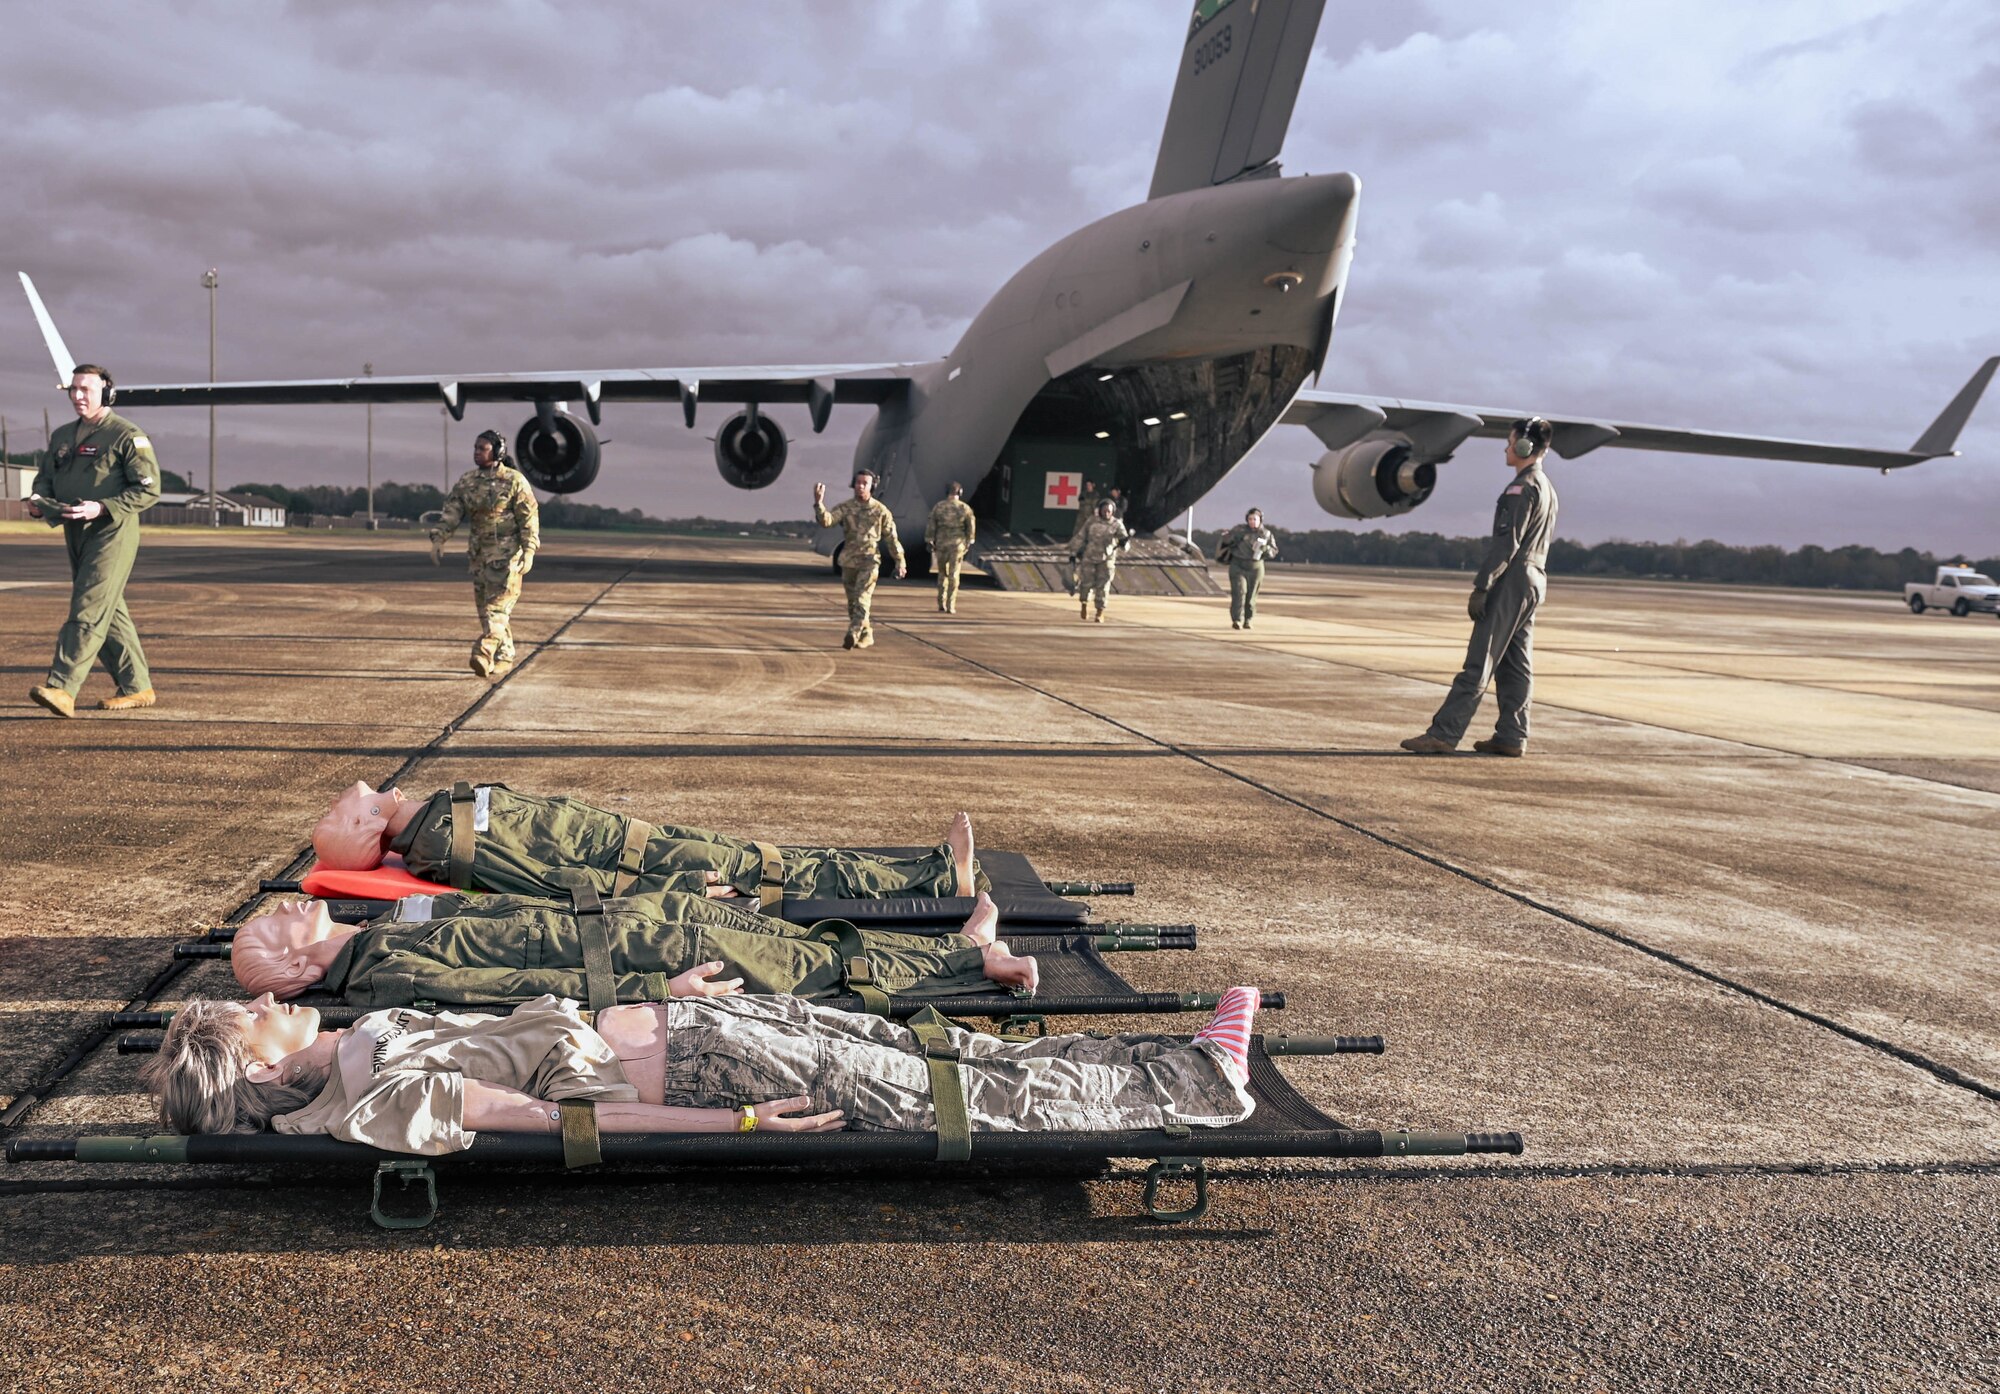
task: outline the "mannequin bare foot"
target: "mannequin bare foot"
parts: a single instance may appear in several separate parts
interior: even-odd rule
[[[1023,987],[1032,994],[1039,982],[1039,964],[1032,956],[1015,956],[1004,942],[988,943],[983,949],[984,971],[986,978],[1003,985]]]
[[[983,892],[979,895],[972,913],[960,931],[972,944],[982,948],[995,942],[999,918],[997,907],[989,895]]]
[[[947,833],[946,842],[951,852],[958,880],[956,895],[970,897],[975,891],[973,870],[974,842],[969,814],[962,811],[955,815]]]

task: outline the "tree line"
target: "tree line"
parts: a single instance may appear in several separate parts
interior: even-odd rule
[[[668,520],[656,518],[636,508],[620,509],[578,502],[560,495],[540,504],[540,521],[545,528],[614,531],[736,534],[743,533],[786,536],[808,536],[812,530],[810,523],[788,521],[747,523],[701,517]],[[233,486],[228,493],[264,497],[287,508],[289,520],[306,523],[316,516],[366,515],[369,508],[366,488],[317,485],[298,487],[274,484],[244,483]],[[374,512],[379,517],[414,521],[443,507],[446,494],[436,486],[389,481],[375,487]]]
[[[1715,541],[1659,543],[1616,540],[1590,545],[1558,539],[1551,547],[1547,569],[1553,574],[1674,580],[1848,590],[1899,590],[1907,581],[1930,580],[1936,566],[1963,560],[1955,554],[1938,555],[1908,547],[1892,553],[1856,544],[1829,549],[1811,544],[1790,551],[1777,545],[1734,546]],[[1447,537],[1434,533],[1351,532],[1335,530],[1291,531],[1274,527],[1283,561],[1341,565],[1474,571],[1488,543],[1485,537]],[[1211,556],[1223,532],[1196,530],[1195,541]],[[2000,556],[1969,563],[1990,575],[2000,566]]]

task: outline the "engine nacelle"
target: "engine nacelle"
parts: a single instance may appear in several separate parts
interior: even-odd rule
[[[597,434],[589,422],[565,411],[552,411],[546,429],[539,415],[526,421],[518,433],[515,446],[515,464],[533,485],[545,491],[560,494],[575,493],[589,486],[597,476],[601,459]]]
[[[1314,497],[1325,511],[1336,516],[1355,519],[1372,519],[1408,513],[1426,500],[1435,489],[1436,463],[1415,459],[1410,441],[1396,435],[1375,435],[1323,456],[1314,466]]]
[[[788,440],[775,421],[752,407],[726,420],[714,439],[716,463],[722,478],[732,486],[747,490],[767,487],[778,479],[787,460]]]

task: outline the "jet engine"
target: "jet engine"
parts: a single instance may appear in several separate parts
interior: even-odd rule
[[[1340,450],[1326,453],[1314,466],[1313,487],[1317,502],[1329,513],[1343,518],[1370,519],[1399,515],[1411,511],[1429,497],[1436,484],[1436,463],[1416,459],[1410,441],[1397,435],[1372,435]]]
[[[714,439],[715,457],[718,469],[724,480],[734,487],[751,490],[767,487],[778,479],[787,460],[788,440],[776,422],[761,414],[753,404],[725,422]]]
[[[560,409],[549,412],[546,426],[540,413],[522,425],[515,443],[515,464],[533,485],[549,493],[568,494],[586,489],[596,479],[600,462],[600,449],[595,429],[585,420]]]

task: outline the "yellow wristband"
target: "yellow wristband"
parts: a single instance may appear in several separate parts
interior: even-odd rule
[[[745,1105],[741,1107],[742,1118],[738,1126],[738,1132],[745,1133],[755,1131],[758,1125],[758,1119],[753,1105]]]

